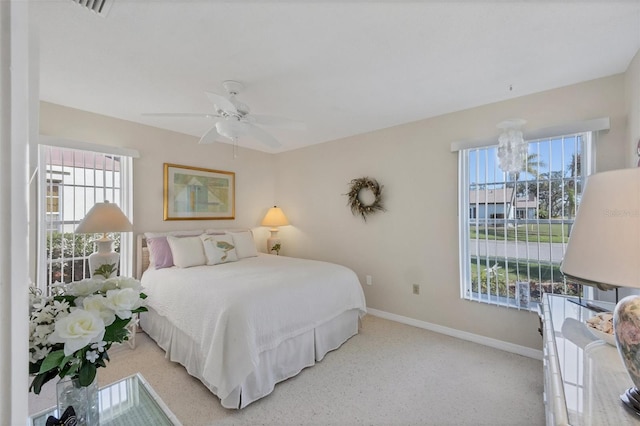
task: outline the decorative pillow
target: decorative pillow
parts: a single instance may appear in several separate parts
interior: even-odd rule
[[[147,238],[147,245],[149,253],[150,263],[156,269],[168,268],[174,265],[174,263],[171,249],[166,236],[161,236],[163,237]]]
[[[204,252],[206,256],[206,265],[213,265],[223,263],[236,261],[238,260],[232,235],[214,235],[204,234],[200,236],[204,248]]]
[[[147,241],[147,245],[149,256],[149,265],[156,269],[160,269],[174,266],[171,250],[166,239],[168,235],[179,237],[194,236],[198,236],[203,233],[203,230],[188,230],[186,231],[151,232],[145,232],[144,234]]]
[[[242,232],[231,232],[229,233],[232,237],[238,259],[257,256],[258,254],[253,237],[251,231],[244,231]]]
[[[174,265],[183,268],[204,265],[206,261],[203,248],[202,241],[199,236],[191,237],[184,237],[166,236],[167,240],[171,249]]]

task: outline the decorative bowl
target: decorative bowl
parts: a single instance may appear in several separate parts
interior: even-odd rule
[[[588,329],[597,339],[600,339],[613,346],[616,347],[616,344],[613,326],[613,312],[603,312],[597,314],[585,321]]]
[[[615,337],[614,334],[605,333],[601,331],[591,327],[587,327],[593,335],[597,338],[603,340],[607,343],[615,347],[616,347]]]

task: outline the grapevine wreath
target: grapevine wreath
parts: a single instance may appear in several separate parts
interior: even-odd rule
[[[367,177],[360,178],[351,180],[350,185],[350,191],[346,194],[348,197],[348,204],[352,212],[356,216],[361,215],[364,221],[366,222],[367,216],[376,212],[377,211],[386,211],[382,204],[382,191],[383,185],[380,185],[375,179],[371,179]],[[375,198],[373,202],[369,204],[363,203],[360,198],[360,192],[364,190],[370,190]]]

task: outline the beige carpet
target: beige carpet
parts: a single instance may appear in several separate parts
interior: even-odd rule
[[[190,425],[544,425],[542,365],[539,361],[368,315],[363,321],[361,332],[313,367],[304,370],[297,376],[277,385],[273,393],[242,410],[228,410],[221,407],[219,400],[198,381],[187,374],[184,368],[165,359],[163,351],[143,333],[138,333],[136,350],[122,348],[113,352],[108,367],[99,370],[99,382],[101,386],[135,373],[140,372],[185,426]],[[40,396],[29,395],[30,412],[36,412],[55,403],[55,396],[50,382]]]

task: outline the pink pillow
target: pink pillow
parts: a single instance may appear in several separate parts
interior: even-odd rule
[[[147,246],[149,250],[149,254],[155,269],[159,269],[172,267],[174,264],[172,253],[166,236],[161,237],[147,238]]]

